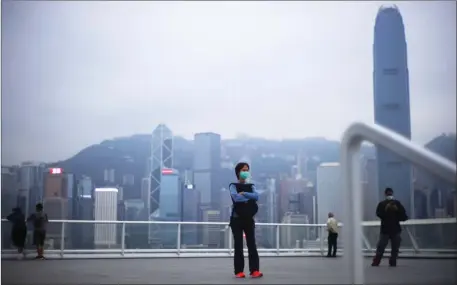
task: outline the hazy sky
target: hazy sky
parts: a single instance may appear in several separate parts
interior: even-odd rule
[[[2,2],[2,163],[15,163],[26,160],[52,161],[69,157],[88,145],[115,137],[151,132],[158,123],[166,123],[176,134],[191,138],[195,132],[214,131],[226,138],[242,133],[270,138],[294,138],[316,136],[338,139],[351,121],[373,122],[372,42],[375,16],[382,2],[351,3],[347,2],[82,2],[75,1],[55,2]],[[413,140],[423,143],[442,132],[456,132],[456,2],[397,2],[405,24],[408,47]]]

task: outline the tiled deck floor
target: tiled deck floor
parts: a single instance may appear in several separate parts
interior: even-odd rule
[[[3,260],[1,265],[1,277],[2,284],[18,284],[22,285],[45,284],[49,285],[56,284],[62,285],[69,284],[240,284],[341,284],[345,281],[341,258],[332,259],[317,257],[262,257],[261,262],[261,268],[265,275],[262,279],[255,279],[237,280],[232,277],[232,258],[166,258],[144,259],[106,259],[70,260],[26,260],[22,261],[10,260]],[[457,265],[457,260],[423,259],[400,259],[397,268],[390,268],[386,265],[387,259],[381,267],[373,268],[369,266],[370,260],[366,259],[365,268],[366,284],[457,284],[455,269]]]

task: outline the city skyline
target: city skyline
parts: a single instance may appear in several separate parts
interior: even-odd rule
[[[213,131],[227,138],[244,132],[256,137],[274,138],[323,137],[337,140],[349,122],[357,120],[373,123],[372,46],[374,19],[381,3],[321,3],[305,2],[283,3],[204,3],[166,4],[147,2],[135,3],[8,2],[3,4],[4,37],[2,135],[4,152],[1,159],[7,164],[30,160],[39,161],[55,161],[70,157],[85,147],[108,138],[151,132],[162,121],[176,134],[189,138],[196,132]],[[455,2],[400,2],[398,6],[405,21],[410,68],[412,139],[422,144],[443,132],[455,132]],[[248,117],[233,115],[240,104],[249,105]],[[117,15],[126,11],[133,14],[120,23]],[[110,13],[98,14],[107,4],[111,5]],[[256,24],[249,16],[256,12]],[[169,17],[152,17],[158,13]],[[289,114],[294,114],[295,120],[290,120]]]

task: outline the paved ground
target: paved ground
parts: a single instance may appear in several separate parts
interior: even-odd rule
[[[263,257],[261,261],[262,270],[265,274],[264,278],[260,279],[235,280],[232,276],[232,261],[228,258],[167,258],[145,259],[67,260],[50,260],[2,261],[1,268],[1,277],[2,284],[9,285],[16,284],[25,285],[44,284],[48,285],[57,284],[61,285],[74,284],[195,284],[340,284],[344,282],[344,273],[341,265],[342,259],[287,257]],[[385,265],[377,268],[370,267],[368,258],[365,267],[366,284],[457,284],[456,273],[457,260],[415,259],[417,260],[403,259],[399,260],[399,267],[391,268]]]

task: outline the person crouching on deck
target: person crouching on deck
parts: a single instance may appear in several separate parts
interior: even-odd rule
[[[255,190],[255,184],[248,183],[250,176],[249,170],[250,170],[249,164],[242,162],[236,165],[235,172],[238,182],[229,184],[229,188],[233,204],[232,212],[230,220],[230,225],[234,240],[234,272],[236,278],[245,278],[244,269],[243,238],[243,232],[244,232],[248,249],[249,269],[251,278],[257,278],[264,276],[259,270],[259,258],[255,238],[255,224],[254,217],[258,210],[257,199],[258,201],[258,194]]]

